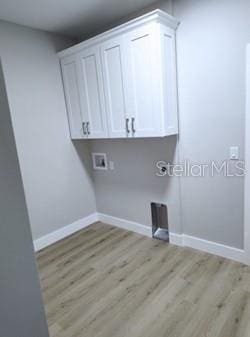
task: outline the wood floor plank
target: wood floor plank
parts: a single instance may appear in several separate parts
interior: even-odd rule
[[[114,227],[100,223],[95,224],[39,252],[37,256],[46,311],[51,337],[194,337],[250,337],[250,268],[238,263],[191,249],[174,246]]]
[[[107,228],[103,228],[100,224],[101,223],[95,223],[85,229],[72,234],[65,239],[63,239],[37,252],[37,261],[43,260],[44,258],[53,256],[54,253],[57,253],[61,251],[66,251],[69,246],[73,243],[74,244],[78,243],[78,241],[84,242],[84,240],[88,239],[89,235],[91,235],[99,233],[102,231],[106,231],[110,228],[115,228],[111,226],[107,226]]]
[[[44,297],[45,301],[49,300],[52,296],[55,299],[57,295],[64,291],[67,291],[67,288],[75,286],[80,283],[81,285],[83,278],[86,282],[87,277],[91,276],[95,274],[97,268],[107,268],[108,263],[107,259],[111,259],[113,256],[117,260],[124,255],[124,251],[131,248],[139,242],[143,240],[143,238],[135,236],[131,237],[125,237],[123,236],[121,241],[116,242],[116,245],[113,245],[112,255],[111,257],[107,254],[102,253],[101,256],[95,253],[95,255],[90,255],[85,254],[82,258],[78,258],[76,263],[72,263],[70,268],[67,269],[64,274],[60,275],[58,272],[56,279],[51,280],[49,284],[47,283],[43,289]],[[112,241],[108,241],[109,246],[112,245]],[[117,237],[114,238],[117,240]],[[63,270],[66,268],[62,268]]]
[[[131,273],[129,277],[118,285],[110,292],[100,299],[97,299],[85,316],[86,320],[86,325],[84,330],[82,329],[78,330],[73,336],[77,336],[86,333],[86,328],[95,332],[94,335],[99,336],[98,331],[102,331],[103,336],[109,336],[111,332],[115,332],[122,322],[126,321],[138,306],[142,306],[146,298],[152,293],[156,293],[159,289],[164,281],[167,281],[167,277],[171,278],[173,274],[173,266],[183,259],[184,254],[175,259],[171,258],[171,264],[162,257],[162,251],[157,258],[152,260],[148,269],[142,268],[136,270],[136,273]],[[81,323],[82,315],[79,315],[79,327]]]
[[[159,259],[158,255],[161,251],[162,256],[170,255],[170,253],[174,254],[174,250],[169,251],[167,255],[164,250],[160,249],[162,245],[158,242],[154,242],[152,241],[148,247],[144,247],[144,249],[136,260],[132,254],[129,256],[130,262],[127,260],[121,260],[121,263],[115,267],[111,266],[103,273],[96,273],[95,277],[88,279],[85,283],[85,281],[77,287],[70,290],[67,294],[63,294],[61,298],[56,303],[51,301],[47,307],[48,311],[48,319],[51,320],[56,313],[58,315],[64,312],[64,310],[68,311],[72,306],[72,317],[69,322],[77,319],[79,313],[83,314],[83,312],[92,308],[91,304],[96,305],[97,299],[121,290],[120,285],[126,282],[130,282],[127,286],[136,286],[135,281],[149,271],[145,266],[147,265],[152,265],[152,254]],[[64,323],[67,322],[66,317],[62,317]],[[82,300],[83,296],[85,299],[84,303]],[[134,279],[134,274],[137,277]]]
[[[110,228],[110,229],[92,233],[91,232],[92,236],[88,235],[86,238],[84,237],[78,241],[74,240],[65,248],[53,254],[47,256],[47,258],[39,261],[38,266],[43,270],[49,267],[54,266],[54,264],[58,265],[68,260],[72,257],[73,259],[78,252],[81,254],[83,253],[82,250],[90,252],[92,247],[92,249],[97,249],[98,246],[108,238],[113,237],[113,235],[123,235],[122,231],[117,228]]]
[[[107,247],[109,247],[110,241],[115,242],[119,242],[126,237],[131,235],[131,233],[125,232],[118,229],[111,233],[109,232],[104,233],[99,236],[94,238],[86,243],[78,246],[68,254],[65,254],[57,259],[52,261],[52,262],[47,264],[42,269],[41,276],[42,280],[48,279],[55,274],[55,269],[59,273],[61,271],[65,271],[68,266],[72,268],[83,258],[86,260],[94,257],[99,254],[101,256],[102,251]]]

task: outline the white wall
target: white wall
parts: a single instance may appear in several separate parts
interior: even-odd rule
[[[250,2],[246,0],[175,0],[173,4],[173,14],[182,21],[177,34],[180,130],[180,146],[175,148],[175,152],[180,152],[180,160],[188,159],[196,163],[206,163],[213,159],[219,162],[229,158],[229,146],[234,145],[240,146],[240,157],[243,158],[244,150],[245,76],[245,44],[250,41]],[[150,225],[149,201],[153,200],[165,202],[169,205],[170,220],[170,230],[178,233],[182,228],[184,233],[204,239],[239,248],[243,248],[243,178],[226,178],[221,176],[200,178],[181,178],[181,205],[178,199],[178,184],[171,183],[164,178],[156,178],[154,172],[155,161],[170,158],[175,146],[170,138],[163,140],[144,140],[129,142],[106,142],[96,141],[92,142],[92,150],[106,152],[115,165],[115,172],[95,172],[95,183],[97,195],[97,207],[101,212]],[[161,1],[155,6],[167,11],[172,10],[168,1]],[[182,224],[177,214],[181,208]]]
[[[103,213],[149,226],[151,226],[151,210],[150,206],[151,202],[167,203],[168,207],[170,230],[175,233],[182,233],[180,214],[181,215],[180,205],[179,184],[179,178],[160,177],[156,175],[159,171],[156,166],[157,161],[162,160],[169,162],[176,162],[178,157],[177,148],[177,138],[173,136],[165,139],[152,139],[91,141],[91,148],[92,152],[106,152],[109,161],[114,161],[114,170],[100,171],[95,171],[95,187],[98,211]]]
[[[56,52],[70,45],[72,41],[50,34],[3,22],[0,22],[0,55],[2,59],[3,67],[6,77],[6,81],[18,152],[33,235],[35,239],[62,227],[95,212],[96,208],[93,183],[89,167],[89,155],[86,143],[78,143],[74,146],[70,140],[59,64]]]
[[[0,332],[0,336],[11,337],[15,336],[24,337],[30,336],[43,337],[48,337],[48,332],[36,266],[33,247],[28,216],[15,143],[12,127],[9,108],[4,79],[0,61],[0,216],[0,309],[1,315]]]
[[[245,46],[250,40],[250,28],[249,23],[250,3],[246,0],[174,0],[172,9],[169,1],[162,1],[154,6],[173,12],[181,21],[177,36],[178,70],[180,106],[180,146],[170,138],[161,140],[119,141],[91,141],[92,151],[104,151],[115,164],[115,171],[95,172],[95,183],[98,210],[108,214],[149,225],[151,220],[149,204],[151,200],[165,202],[169,205],[170,225],[172,231],[180,232],[239,248],[243,248],[243,179],[218,176],[214,178],[182,178],[180,199],[178,180],[173,181],[155,176],[155,161],[177,156],[180,150],[181,160],[188,159],[195,162],[221,161],[228,158],[229,146],[234,145],[240,146],[240,154],[243,158],[244,148],[245,62]],[[77,144],[78,153],[69,138],[59,66],[54,50],[63,49],[68,42],[55,36],[9,24],[1,23],[0,30],[0,53],[6,73],[12,113],[29,212],[34,234],[36,238],[95,211],[95,202],[89,165],[88,147],[84,141]]]
[[[228,158],[230,145],[238,145],[240,149],[240,157],[243,158],[244,152],[245,80],[245,57],[246,45],[250,40],[250,28],[249,24],[250,4],[249,0],[175,0],[174,5],[174,13],[181,21],[177,36],[180,114],[180,135],[182,156],[197,162],[207,162],[211,160],[221,161]],[[182,179],[182,190],[184,229],[186,233],[239,248],[243,248],[243,188],[244,180],[240,178],[225,178],[220,175],[215,178],[191,179]]]

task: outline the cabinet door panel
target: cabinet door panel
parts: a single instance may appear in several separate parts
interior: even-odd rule
[[[109,136],[115,138],[126,137],[126,130],[125,126],[126,120],[126,96],[124,84],[124,74],[125,68],[124,59],[124,47],[122,39],[113,39],[103,44],[101,49],[103,69],[106,106],[108,118],[108,122]]]
[[[66,100],[67,109],[70,128],[71,138],[74,139],[84,138],[82,127],[82,116],[80,99],[78,82],[77,73],[77,62],[75,56],[71,56],[67,58],[64,58],[61,62],[63,78],[65,96]]]
[[[159,83],[157,81],[157,73],[159,70],[157,69],[158,55],[159,47],[154,25],[149,25],[133,31],[127,34],[126,36],[128,47],[129,73],[130,73],[130,108],[131,114],[134,118],[135,122],[135,130],[134,137],[147,137],[160,136],[161,130],[161,120]]]
[[[81,100],[82,104],[83,116],[84,121],[89,123],[89,133],[88,138],[107,138],[107,130],[104,98],[100,56],[99,50],[98,46],[84,51],[79,54],[80,62],[79,61],[80,68],[79,74],[80,78],[80,92]]]

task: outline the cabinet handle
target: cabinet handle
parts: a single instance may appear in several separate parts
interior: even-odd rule
[[[130,132],[129,125],[129,118],[126,118],[126,130],[127,136]]]
[[[82,124],[83,134],[86,135],[87,135],[85,124],[87,123],[83,122]]]
[[[88,121],[86,124],[87,135],[88,134],[89,135],[90,134],[89,123]]]
[[[133,117],[131,118],[132,124],[132,132],[134,135],[136,131],[135,126],[135,118]]]

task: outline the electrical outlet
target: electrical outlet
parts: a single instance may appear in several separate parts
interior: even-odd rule
[[[113,161],[109,161],[109,166],[110,170],[114,170],[114,162]]]
[[[239,147],[237,146],[231,146],[230,149],[230,160],[238,160],[239,158]]]

